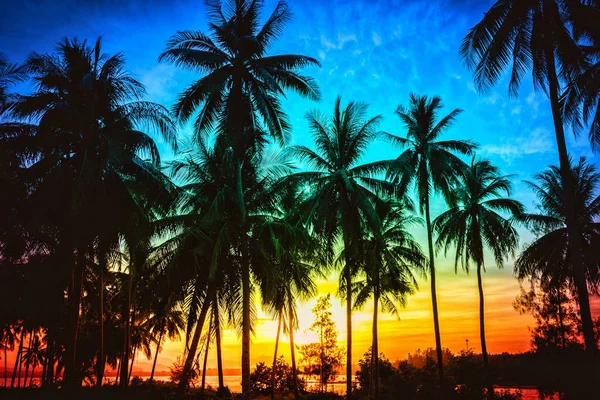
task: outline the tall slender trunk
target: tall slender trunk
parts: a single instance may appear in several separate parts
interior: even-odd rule
[[[47,365],[45,374],[45,378],[43,384],[47,384],[52,385],[54,382],[54,354],[55,344],[54,333],[54,329],[48,330],[47,341],[48,345],[47,350],[46,365]]]
[[[99,351],[97,363],[97,379],[96,386],[101,388],[104,374],[105,363],[104,338],[104,275],[105,263],[106,257],[100,251],[99,258],[100,256],[99,269],[99,324],[100,336]]]
[[[494,394],[489,367],[489,362],[486,342],[485,329],[485,320],[484,301],[484,297],[482,279],[482,266],[481,262],[478,262],[477,269],[478,290],[479,294],[479,309],[480,331],[480,336],[485,377],[488,390],[488,399],[494,399]]]
[[[346,320],[347,324],[346,328],[347,332],[346,369],[346,393],[347,399],[351,399],[352,391],[352,306],[352,258],[354,251],[350,237],[349,227],[349,223],[344,223],[343,229],[344,251],[345,257],[344,278],[346,286]],[[349,211],[347,193],[343,185],[340,190],[342,201],[342,212],[345,213]],[[347,215],[344,218],[350,219],[351,217]]]
[[[376,277],[377,281],[374,291],[374,305],[372,329],[371,369],[369,399],[379,399],[379,360],[378,353],[379,355],[378,346],[378,306],[380,293],[379,288],[378,277]]]
[[[207,294],[204,300],[196,325],[193,338],[187,353],[186,359],[177,391],[177,397],[182,397],[188,385],[190,375],[200,339],[203,326],[211,301],[214,296],[215,290],[214,284],[211,281],[207,286]]]
[[[438,372],[440,380],[440,393],[443,393],[444,378],[442,350],[438,311],[436,285],[436,276],[434,250],[433,245],[431,221],[429,197],[426,197],[425,202],[426,220],[428,241],[429,261],[430,271],[431,291],[434,326]]]
[[[25,374],[23,383],[23,387],[26,387],[27,385],[27,381],[29,374],[30,363],[28,362],[26,362],[25,369]],[[28,350],[31,351],[32,343],[33,342],[34,330],[32,330],[29,337],[29,343]],[[19,388],[20,386],[20,373],[19,375]]]
[[[4,388],[8,387],[7,386],[7,353],[8,339],[5,339],[4,350]]]
[[[558,290],[558,312],[560,329],[561,337],[561,348],[564,350],[566,347],[566,342],[565,333],[564,322],[562,306],[562,294],[560,288]]]
[[[596,354],[597,344],[594,335],[594,331],[584,266],[581,251],[581,240],[575,212],[574,195],[574,178],[571,172],[571,167],[566,144],[563,124],[559,101],[559,84],[557,76],[553,47],[549,37],[545,42],[545,52],[548,74],[550,100],[560,162],[560,168],[563,184],[563,193],[565,200],[565,212],[567,231],[569,239],[568,244],[573,263],[574,281],[576,287],[586,351],[591,355]]]
[[[85,253],[82,248],[77,248],[77,261],[73,270],[68,295],[69,320],[68,325],[68,338],[65,357],[66,356],[64,376],[65,386],[77,386],[80,380],[77,362],[77,352],[78,336],[79,320],[83,279],[86,264]]]
[[[207,336],[204,356],[202,373],[201,390],[202,396],[204,396],[205,389],[206,373],[207,364],[209,348],[210,348],[210,342],[212,331],[213,317],[212,313],[211,316],[209,320],[209,324],[207,332]]]
[[[162,340],[165,328],[164,319],[163,322],[159,336],[156,349],[153,363],[151,373],[149,380],[150,383],[154,382],[153,381],[154,374],[160,347]]]
[[[271,396],[272,400],[275,400],[276,375],[276,365],[279,341],[282,322],[283,316],[280,314],[278,321],[278,326],[276,336],[275,346],[273,359],[272,376],[272,391]]]
[[[290,303],[288,309],[289,331],[290,345],[291,357],[292,369],[293,387],[295,399],[299,399],[299,394],[297,382],[297,372],[295,355],[294,334],[294,327],[295,323],[294,318],[294,314],[292,304],[293,300],[290,298]]]
[[[123,355],[121,363],[120,380],[120,387],[128,387],[128,365],[130,353],[131,319],[131,306],[134,270],[138,255],[137,250],[131,251],[130,249],[130,256],[129,271],[127,291],[127,298],[124,310],[124,318],[125,322],[124,337]]]
[[[36,365],[34,362],[32,369],[30,378],[29,387],[32,387],[32,384],[33,380],[36,367]]]
[[[244,399],[249,399],[250,383],[250,268],[247,251],[242,256],[243,260],[242,271],[243,312],[242,351],[242,394]]]
[[[20,340],[19,345],[16,357],[11,381],[11,389],[12,387],[13,389],[18,369],[19,370],[22,354],[23,343],[24,339],[25,329],[23,328],[22,327]]]
[[[115,386],[119,384],[120,372],[121,371],[122,359],[124,357],[120,357],[122,358],[119,358],[115,375]]]
[[[213,306],[213,314],[215,318],[215,330],[216,342],[217,362],[218,382],[219,388],[223,388],[224,386],[223,370],[221,342],[221,330],[219,312],[219,306],[218,301],[215,295]]]
[[[127,377],[128,384],[131,379],[132,371],[136,355],[137,351],[137,349],[133,349],[131,357],[131,363],[129,367],[129,369]]]

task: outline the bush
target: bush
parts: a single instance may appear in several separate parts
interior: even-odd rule
[[[255,393],[268,394],[272,392],[272,368],[268,366],[265,363],[261,362],[256,365],[255,369],[250,376],[250,390]],[[276,368],[275,387],[276,391],[284,392],[293,390],[294,377],[293,376],[291,367],[288,365],[283,356],[280,356],[276,362]],[[305,382],[302,378],[296,377],[298,389],[300,391],[305,391]]]

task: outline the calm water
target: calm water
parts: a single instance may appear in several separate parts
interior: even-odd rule
[[[512,392],[520,390],[523,396],[523,400],[541,400],[537,390],[534,388],[503,388],[496,390],[508,390]],[[241,376],[224,376],[224,384],[229,387],[232,392],[237,392],[241,391]],[[346,384],[342,376],[336,382],[329,384],[328,390],[340,394],[345,393]],[[218,376],[206,376],[206,382],[208,386],[217,387],[218,385]],[[153,378],[157,381],[169,381],[169,376],[156,376]],[[104,381],[108,383],[114,381],[115,377],[106,377]],[[315,386],[317,383],[313,381],[307,381],[308,387]],[[546,400],[558,400],[558,396],[553,396],[551,397],[546,397]],[[39,384],[39,379],[34,377],[33,381],[34,385]],[[0,386],[4,386],[4,381],[3,377],[0,377]],[[139,377],[145,380],[149,379],[149,376],[141,376]],[[8,385],[10,385],[10,377],[8,380]]]

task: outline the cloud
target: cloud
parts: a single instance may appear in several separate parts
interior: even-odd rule
[[[515,159],[534,154],[546,154],[554,151],[554,142],[550,131],[540,127],[535,129],[528,136],[517,137],[506,140],[499,144],[492,144],[484,145],[480,148],[484,154],[495,155],[500,157],[509,164]]]
[[[338,33],[337,37],[337,41],[335,43],[328,38],[322,33],[320,38],[322,46],[329,50],[338,50],[342,49],[347,42],[357,42],[357,37],[353,34],[346,34]]]
[[[381,38],[376,32],[372,32],[372,39],[375,46],[380,46],[382,42],[381,39]]]
[[[174,89],[177,85],[177,81],[173,78],[177,70],[175,66],[168,64],[159,64],[154,67],[141,74],[140,81],[146,88],[149,100],[160,102],[170,102],[173,98],[175,93]]]

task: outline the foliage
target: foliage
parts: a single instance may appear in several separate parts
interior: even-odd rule
[[[268,366],[265,363],[261,362],[256,365],[255,369],[250,376],[250,387],[252,392],[255,393],[267,394],[272,392],[272,368]],[[283,356],[280,356],[276,362],[276,369],[275,380],[276,384],[275,389],[278,392],[288,392],[294,390],[293,375],[290,365],[285,360]],[[296,377],[299,391],[304,391],[306,383],[302,378]]]
[[[315,320],[309,329],[315,333],[318,338],[318,342],[302,345],[299,349],[304,367],[304,373],[316,377],[320,384],[319,388],[321,392],[327,391],[327,385],[336,374],[338,369],[341,365],[343,356],[343,350],[338,344],[337,339],[338,333],[335,322],[332,320],[330,296],[329,295],[319,297],[315,306],[312,311],[315,316]]]
[[[359,369],[356,373],[356,378],[361,389],[368,393],[369,389],[371,375],[372,355],[372,351],[370,347],[359,361]],[[383,353],[379,353],[379,376],[383,389],[381,394],[385,397],[387,390],[388,382],[399,373],[398,371],[386,357]]]

